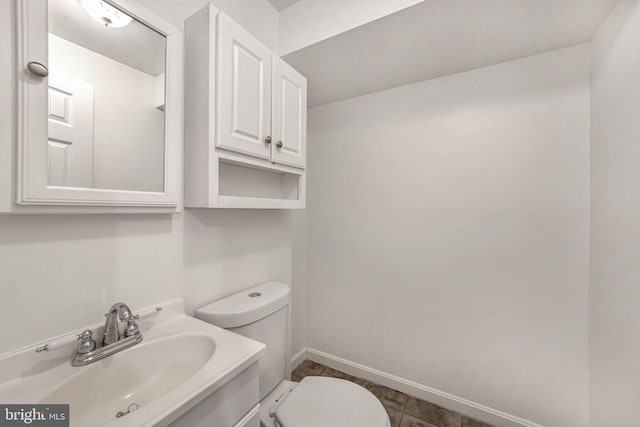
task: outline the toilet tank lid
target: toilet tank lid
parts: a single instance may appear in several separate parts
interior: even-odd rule
[[[264,284],[242,291],[212,303],[197,310],[195,314],[196,318],[200,319],[223,328],[231,328],[238,327],[255,322],[274,313],[284,307],[289,303],[290,288],[284,284],[276,282],[269,282]]]

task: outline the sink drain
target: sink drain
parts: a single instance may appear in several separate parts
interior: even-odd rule
[[[116,417],[119,418],[129,414],[130,413],[138,409],[139,407],[140,406],[136,403],[133,403],[129,405],[126,411],[127,412],[119,411],[116,415]]]

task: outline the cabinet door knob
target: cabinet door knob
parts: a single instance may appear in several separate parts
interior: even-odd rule
[[[44,78],[48,76],[49,72],[47,67],[43,64],[35,61],[30,61],[27,65],[28,70],[34,74],[40,77]]]
[[[276,146],[279,150],[280,149],[283,147],[283,143],[282,141],[278,141],[276,144]]]
[[[265,143],[267,144],[271,144],[272,140],[271,136],[267,136],[265,139]]]

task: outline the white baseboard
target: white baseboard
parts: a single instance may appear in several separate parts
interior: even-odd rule
[[[306,355],[309,349],[305,347],[302,349],[291,358],[291,370],[293,370],[298,367],[299,364],[307,358]]]
[[[389,387],[420,399],[428,401],[451,410],[459,412],[465,415],[499,427],[544,427],[538,424],[498,410],[473,402],[427,386],[384,372],[311,348],[305,347],[291,358],[291,366],[294,370],[303,360],[308,359],[361,378]]]

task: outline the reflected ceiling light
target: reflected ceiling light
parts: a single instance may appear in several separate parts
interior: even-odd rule
[[[132,18],[123,12],[111,5],[101,0],[81,0],[81,3],[86,12],[94,19],[107,27],[114,28],[121,28],[127,26],[132,20]]]

